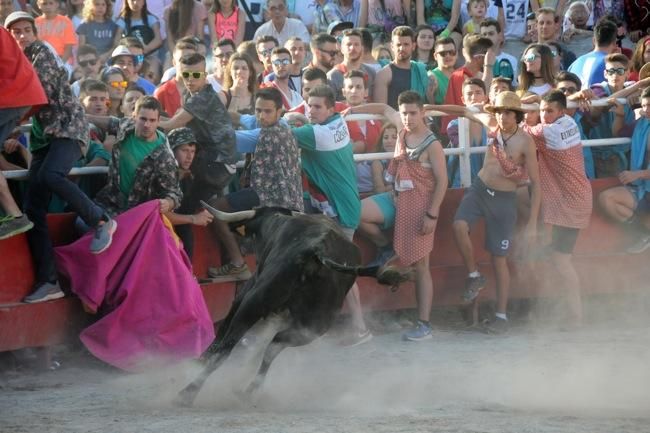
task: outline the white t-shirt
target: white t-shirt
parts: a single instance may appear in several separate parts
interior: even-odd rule
[[[526,17],[529,12],[529,4],[528,0],[503,0],[503,5],[505,21],[505,30],[504,35],[506,40],[511,39],[520,39],[524,37],[527,32],[526,23]]]

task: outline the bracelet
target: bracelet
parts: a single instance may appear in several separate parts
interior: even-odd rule
[[[194,225],[195,225],[195,217],[194,215],[190,215],[191,219],[191,224]]]
[[[435,216],[429,213],[429,212],[428,210],[425,214],[427,217],[433,220],[437,220],[438,218],[438,216]]]
[[[445,31],[444,29],[440,34],[441,37],[443,38],[450,37],[448,36],[452,33],[447,29],[445,27]]]

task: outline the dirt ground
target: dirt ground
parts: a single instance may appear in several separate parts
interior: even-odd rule
[[[404,315],[376,314],[368,316],[376,338],[367,344],[352,348],[338,347],[335,331],[304,348],[286,350],[277,358],[260,393],[251,402],[239,398],[256,365],[250,363],[259,357],[254,344],[238,348],[229,362],[212,376],[192,409],[173,408],[170,400],[199,370],[192,364],[163,368],[152,367],[142,374],[127,374],[109,368],[87,357],[59,350],[60,369],[44,372],[15,369],[0,373],[0,433],[72,432],[284,432],[288,433],[321,432],[377,433],[382,432],[546,432],[596,433],[601,432],[650,432],[650,298],[647,294],[626,300],[601,298],[587,302],[588,321],[582,330],[567,332],[558,330],[553,302],[534,309],[532,314],[520,315],[507,335],[494,336],[464,330],[455,311],[448,309],[433,312],[436,319],[433,339],[418,343],[400,341],[401,325],[405,324]],[[269,333],[259,332],[248,341],[264,342]]]

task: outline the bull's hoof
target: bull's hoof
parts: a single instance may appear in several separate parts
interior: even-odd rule
[[[193,385],[191,385],[179,392],[175,398],[173,399],[172,404],[177,407],[188,408],[193,406],[194,401],[196,397],[196,390],[189,388]]]

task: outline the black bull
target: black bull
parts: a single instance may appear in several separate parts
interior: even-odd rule
[[[246,236],[254,237],[257,264],[255,273],[237,294],[229,313],[220,327],[214,341],[203,356],[205,366],[201,374],[179,393],[174,403],[185,406],[191,405],[206,380],[225,360],[239,341],[254,324],[272,314],[283,314],[288,317],[287,326],[276,334],[265,351],[262,363],[255,378],[247,389],[250,394],[261,386],[272,362],[284,348],[306,345],[322,335],[329,329],[357,275],[376,277],[381,284],[396,285],[412,276],[410,270],[399,270],[394,268],[360,267],[360,251],[329,218],[321,215],[293,214],[285,209],[275,208],[264,208],[232,214],[226,214],[203,204],[217,218],[229,220],[231,227],[244,226]]]

